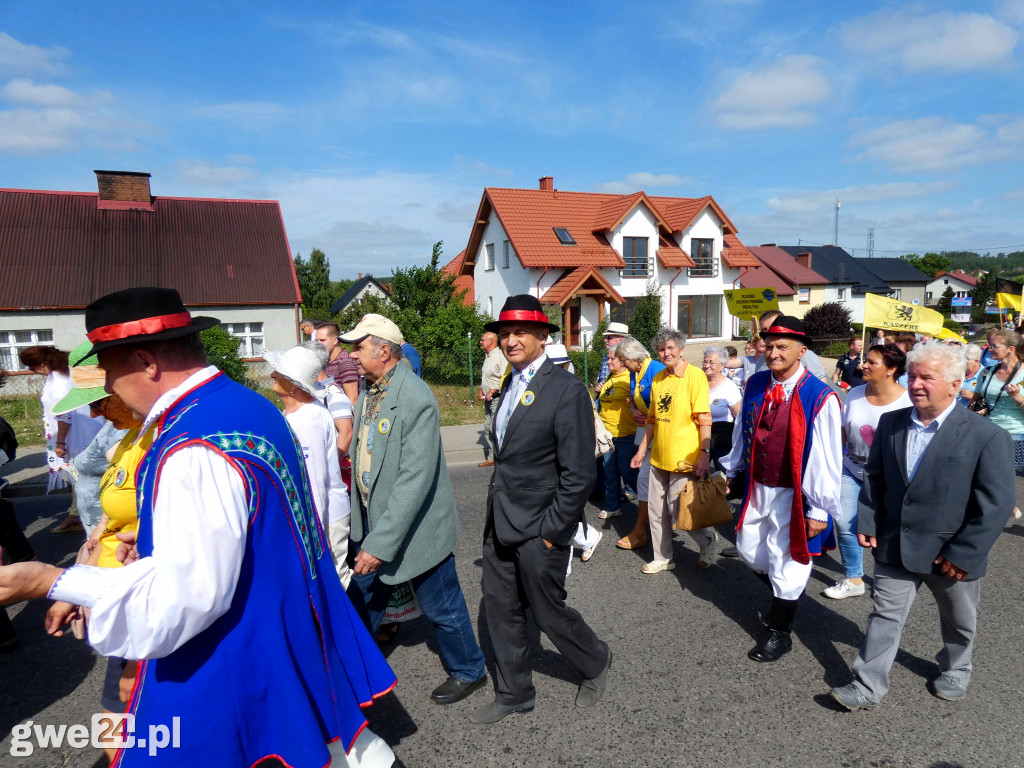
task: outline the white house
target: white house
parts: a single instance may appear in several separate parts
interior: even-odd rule
[[[485,188],[459,273],[472,278],[473,293],[480,310],[496,317],[509,294],[532,293],[544,304],[558,307],[565,340],[571,347],[582,344],[581,334],[592,335],[606,315],[628,323],[652,280],[662,297],[662,323],[683,330],[688,337],[711,340],[732,338],[732,319],[724,302],[723,290],[737,286],[742,272],[759,264],[736,236],[736,228],[711,196],[693,199],[649,196],[642,191],[627,195],[556,191],[552,177],[544,176],[537,190]]]
[[[949,273],[941,270],[928,284],[925,290],[925,303],[930,306],[936,305],[948,288],[952,287],[954,294],[954,299],[964,299],[970,297],[977,284],[977,278],[962,272],[955,272]]]

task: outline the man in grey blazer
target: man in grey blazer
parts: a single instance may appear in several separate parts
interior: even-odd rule
[[[565,578],[570,552],[570,540],[580,520],[596,476],[594,410],[584,384],[572,374],[554,365],[543,352],[549,331],[559,329],[547,319],[536,296],[520,295],[508,298],[497,320],[484,327],[499,334],[501,347],[513,370],[504,381],[493,425],[497,453],[489,489],[483,549],[483,590],[486,619],[496,659],[496,699],[470,715],[472,723],[490,724],[514,712],[528,712],[534,708],[535,692],[532,679],[526,609],[530,607],[537,625],[584,678],[576,698],[578,708],[594,706],[604,693],[612,655],[609,646],[598,638],[579,613],[565,604]]]
[[[462,700],[486,683],[485,660],[477,642],[455,567],[453,549],[460,531],[451,483],[440,441],[440,418],[437,402],[429,387],[401,362],[402,335],[397,325],[381,315],[368,314],[340,340],[354,344],[352,355],[366,381],[360,392],[353,419],[351,541],[357,545],[349,594],[372,632],[376,634],[394,586],[410,581],[423,612],[433,624],[442,660],[450,677],[430,695],[435,703],[446,705]]]
[[[852,665],[853,682],[830,690],[830,696],[849,711],[877,706],[889,689],[889,671],[898,650],[902,628],[921,583],[931,590],[939,609],[943,649],[937,656],[940,674],[928,684],[936,697],[954,702],[965,694],[971,673],[981,578],[986,570],[988,554],[1015,505],[1015,487],[1010,434],[956,403],[967,364],[960,348],[933,341],[918,345],[908,354],[909,392],[913,407],[882,415],[870,451],[859,505],[858,538],[862,546],[872,548],[875,557],[874,604],[859,655]]]

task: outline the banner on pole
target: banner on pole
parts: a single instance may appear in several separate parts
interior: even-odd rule
[[[870,293],[865,293],[865,302],[864,327],[920,333],[935,336],[942,330],[944,318],[939,312],[916,305],[891,299]]]
[[[770,309],[779,309],[776,289],[772,288],[758,288],[754,289],[732,289],[724,291],[729,313],[742,319],[747,319],[754,315],[759,315]]]

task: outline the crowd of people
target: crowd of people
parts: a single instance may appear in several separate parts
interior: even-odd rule
[[[13,564],[0,567],[0,605],[48,596],[47,631],[59,636],[69,624],[109,659],[100,705],[106,712],[132,712],[138,729],[181,715],[190,741],[164,759],[250,765],[272,756],[291,766],[390,765],[395,756],[367,726],[363,710],[397,683],[376,642],[395,589],[407,584],[433,629],[446,678],[428,696],[441,707],[462,701],[488,683],[487,667],[459,581],[454,556],[460,523],[441,443],[439,409],[397,324],[380,315],[366,315],[349,331],[330,323],[302,327],[308,341],[266,356],[283,410],[208,366],[198,332],[218,321],[189,314],[174,290],[139,288],[106,295],[86,308],[87,343],[67,354],[48,346],[24,349],[21,362],[46,378],[42,396],[51,490],[74,483],[76,512],[58,530],[85,532],[79,563],[65,570],[36,561],[0,498],[0,542]],[[583,513],[589,499],[600,503],[599,522],[621,516],[636,500],[637,517],[617,548],[652,550],[641,571],[653,575],[675,569],[674,540],[685,487],[717,472],[739,502],[735,548],[712,526],[685,530],[707,575],[722,556],[739,557],[770,591],[751,661],[773,663],[792,648],[792,625],[817,556],[838,544],[845,577],[822,593],[831,600],[867,595],[862,552],[874,553],[873,608],[851,682],[830,692],[845,709],[873,708],[885,694],[903,623],[921,583],[935,594],[944,623],[934,695],[954,701],[967,692],[986,555],[1015,510],[1015,472],[1024,472],[1024,341],[1013,331],[998,330],[989,336],[987,367],[981,349],[882,335],[864,352],[858,336],[829,378],[800,319],[767,311],[745,357],[722,345],[705,348],[701,367],[685,361],[686,335],[663,327],[647,349],[622,323],[608,324],[606,353],[594,392],[582,383],[535,296],[511,296],[479,342],[487,355],[478,392],[486,410],[484,468],[490,469],[482,556],[484,613],[495,667],[493,700],[470,711],[470,722],[485,725],[535,708],[526,611],[582,678],[574,704],[583,709],[598,705],[608,687],[613,650],[566,601],[565,581],[576,546],[589,561],[602,535]],[[111,741],[108,754],[122,765],[156,761],[143,751]],[[12,625],[0,610],[0,652],[17,647]],[[266,659],[255,676],[245,659]]]

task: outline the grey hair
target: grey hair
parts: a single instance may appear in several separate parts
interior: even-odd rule
[[[966,373],[966,359],[961,347],[946,344],[939,340],[932,339],[928,341],[918,343],[907,355],[907,362],[908,368],[912,364],[933,360],[939,364],[945,381],[951,383],[955,381],[963,381]]]
[[[728,352],[723,347],[711,345],[705,348],[704,353],[705,359],[709,354],[713,354],[717,355],[718,361],[720,363],[725,363],[728,359]]]
[[[677,347],[681,348],[685,346],[687,339],[686,334],[678,330],[666,327],[662,327],[657,333],[654,338],[653,345],[656,351],[665,345],[670,341],[676,342]]]
[[[395,342],[376,336],[370,335],[369,337],[373,357],[376,358],[380,351],[381,347],[385,345],[389,347],[392,360],[400,360],[402,356],[401,344],[395,344]]]
[[[316,357],[321,370],[325,369],[330,359],[329,354],[326,348],[321,342],[312,339],[301,343],[299,346],[314,353]],[[346,354],[343,349],[342,354]]]
[[[615,349],[615,356],[621,360],[628,360],[640,363],[649,358],[651,353],[637,340],[631,336],[625,336]]]
[[[982,355],[982,350],[980,346],[974,343],[970,343],[963,347],[964,356],[967,361],[979,361]]]

